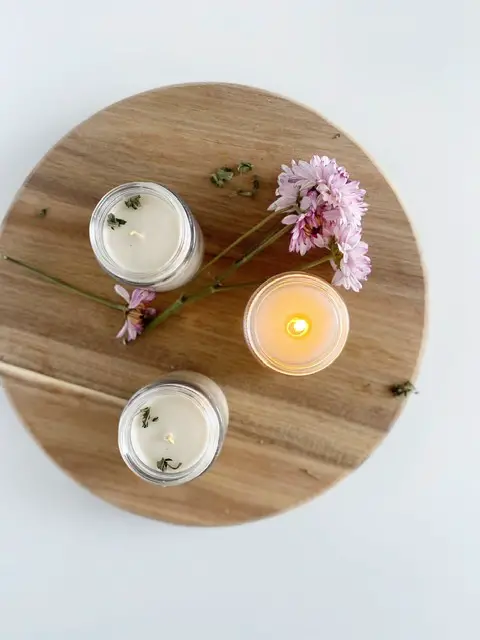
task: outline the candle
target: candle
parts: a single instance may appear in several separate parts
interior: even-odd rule
[[[131,470],[145,480],[164,486],[182,484],[196,478],[208,468],[220,452],[228,424],[228,406],[225,396],[219,386],[209,378],[197,373],[183,371],[170,374],[161,380],[140,390],[129,400],[122,413],[119,424],[119,449],[124,460]]]
[[[159,291],[166,291],[182,286],[192,279],[200,267],[203,257],[203,237],[199,226],[187,206],[172,192],[164,186],[153,183],[138,182],[124,184],[110,191],[102,198],[93,212],[90,224],[90,240],[97,259],[102,267],[117,280],[131,286],[149,288]]]
[[[268,280],[255,291],[247,305],[244,318],[244,332],[247,344],[254,355],[265,365],[278,372],[290,375],[307,375],[320,371],[332,363],[340,354],[345,344],[349,329],[349,317],[345,303],[335,289],[319,277],[303,272],[291,272],[276,276]]]

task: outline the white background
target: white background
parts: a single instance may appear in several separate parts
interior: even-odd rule
[[[429,276],[429,332],[419,378],[420,395],[412,397],[388,438],[363,467],[321,498],[284,515],[248,526],[207,530],[175,527],[126,514],[99,500],[71,481],[46,457],[23,428],[3,395],[0,399],[0,633],[2,640],[189,638],[237,640],[248,638],[355,640],[413,640],[478,639],[480,632],[480,459],[478,302],[480,293],[479,118],[480,11],[477,0],[337,0],[137,1],[113,0],[0,0],[0,211],[5,211],[24,178],[49,147],[80,121],[106,105],[134,93],[170,83],[215,80],[251,84],[287,95],[315,108],[352,136],[375,160],[395,188],[416,227]]]

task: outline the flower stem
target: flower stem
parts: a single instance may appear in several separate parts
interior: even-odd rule
[[[190,294],[185,294],[181,296],[161,313],[158,315],[146,325],[145,330],[146,331],[156,327],[178,311],[184,306],[207,297],[215,293],[234,290],[240,288],[244,288],[253,286],[257,286],[263,282],[261,281],[254,281],[250,282],[240,283],[234,285],[224,286],[219,283],[209,285],[200,290],[196,293]]]
[[[202,288],[198,291],[191,294],[185,293],[151,321],[148,324],[145,329],[147,331],[153,329],[182,308],[183,306],[204,298],[217,292],[226,291],[246,286],[252,286],[262,284],[258,282],[242,283],[235,285],[227,286],[223,286],[223,282],[240,267],[244,264],[248,262],[266,248],[272,244],[279,238],[290,230],[291,225],[283,227],[275,233],[271,234],[265,239],[239,259],[234,262],[228,269],[215,278],[215,282]],[[214,263],[218,258],[223,256],[233,247],[255,230],[261,227],[266,221],[271,219],[275,215],[285,211],[281,210],[267,216],[264,220],[249,231],[215,258],[205,265],[202,270]]]
[[[307,264],[301,268],[302,271],[306,271],[311,269],[321,264],[328,262],[333,257],[331,253],[329,253],[329,254],[313,262]]]
[[[153,329],[179,310],[185,305],[204,298],[215,293],[245,286],[251,286],[261,284],[256,282],[227,286],[223,286],[223,282],[242,265],[249,261],[268,246],[269,246],[288,231],[291,226],[284,226],[284,227],[260,243],[241,258],[237,260],[225,271],[215,278],[215,282],[191,294],[184,294],[146,325],[146,331]]]
[[[29,265],[19,260],[15,259],[3,254],[2,258],[17,265],[21,266],[30,271],[36,274],[46,281],[61,287],[71,292],[89,299],[112,309],[124,311],[125,307],[124,305],[113,303],[108,300],[85,291],[74,286],[58,278],[49,275],[37,268]]]
[[[280,214],[285,212],[291,208],[289,208],[278,210],[271,213],[264,218],[258,223],[251,228],[246,232],[240,236],[232,243],[226,248],[204,265],[200,270],[197,275],[198,275],[204,271],[230,252],[230,250],[234,248],[239,244],[245,239],[265,225],[268,222]]]
[[[251,260],[262,251],[273,243],[283,235],[290,230],[290,226],[285,226],[273,234],[247,253],[241,258],[237,260],[225,271],[215,278],[217,283],[221,283],[244,264]]]

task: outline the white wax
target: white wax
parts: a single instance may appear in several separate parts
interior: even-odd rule
[[[205,415],[202,410],[192,398],[172,389],[171,392],[163,392],[149,401],[150,417],[147,428],[142,427],[142,417],[140,413],[134,417],[131,431],[132,445],[137,455],[145,464],[153,469],[157,469],[157,463],[163,458],[172,458],[171,466],[176,466],[181,463],[180,470],[184,471],[196,463],[201,457],[207,447],[209,428]],[[169,466],[165,471],[173,472]]]
[[[182,224],[182,210],[179,202],[177,206],[166,198],[149,195],[141,195],[139,208],[135,209],[126,206],[124,200],[120,201],[112,208],[111,212],[115,217],[127,221],[124,225],[112,228],[105,222],[103,232],[103,237],[105,248],[111,259],[123,269],[134,272],[155,272],[162,268],[176,253],[180,245]]]

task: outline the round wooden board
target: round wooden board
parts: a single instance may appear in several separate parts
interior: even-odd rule
[[[342,291],[351,315],[351,332],[344,353],[330,368],[310,377],[295,379],[265,370],[251,356],[242,338],[242,314],[251,289],[218,295],[191,306],[151,334],[126,347],[113,338],[123,321],[120,313],[71,294],[4,260],[0,266],[1,372],[14,405],[42,447],[71,476],[103,499],[138,514],[177,523],[197,525],[223,525],[250,521],[289,509],[319,494],[360,465],[385,436],[403,404],[389,394],[388,385],[414,377],[424,326],[424,280],[419,252],[411,226],[390,186],[360,148],[315,112],[282,97],[248,87],[224,84],[194,84],[168,87],[133,96],[98,113],[68,134],[44,157],[25,182],[8,214],[1,239],[1,251],[94,293],[115,300],[112,280],[99,269],[89,245],[88,225],[92,209],[103,194],[118,184],[139,179],[167,184],[188,202],[204,230],[207,257],[213,256],[262,217],[273,198],[280,165],[318,153],[336,158],[367,190],[370,209],[365,219],[365,239],[370,245],[374,273],[359,294]],[[229,431],[221,456],[209,472],[186,486],[164,489],[143,482],[128,470],[117,451],[117,422],[123,404],[134,391],[173,369],[190,369],[213,377],[226,391],[231,411]],[[217,189],[208,181],[210,171],[243,160],[253,162],[262,184],[256,198],[231,197],[229,188]],[[299,267],[301,257],[288,254],[286,237],[239,271],[241,281],[256,280]],[[159,308],[179,295],[174,292],[157,297]],[[330,268],[324,265],[317,272],[331,278]],[[45,218],[38,215],[42,208],[49,209]],[[238,258],[244,247],[231,255]]]

